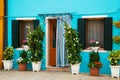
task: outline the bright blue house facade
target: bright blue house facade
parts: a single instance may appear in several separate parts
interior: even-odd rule
[[[14,64],[13,68],[17,70],[18,64],[17,66],[16,60],[19,56],[19,52],[22,50],[21,45],[22,47],[22,42],[26,37],[27,31],[26,27],[29,26],[31,27],[31,30],[34,29],[34,26],[45,23],[42,27],[44,30],[45,34],[43,51],[44,57],[42,61],[42,70],[47,70],[45,69],[49,66],[58,67],[56,66],[62,67],[66,66],[65,59],[63,60],[60,58],[65,58],[64,54],[60,54],[65,52],[60,52],[64,50],[64,37],[60,37],[64,32],[59,33],[60,30],[64,31],[63,27],[59,29],[59,28],[63,23],[64,21],[71,25],[71,27],[77,30],[80,34],[80,40],[83,46],[83,50],[81,53],[82,57],[82,61],[80,71],[81,72],[89,73],[89,67],[88,69],[87,65],[89,61],[89,52],[92,51],[88,48],[88,44],[91,39],[97,40],[101,43],[99,52],[101,59],[100,59],[103,64],[103,66],[100,70],[101,75],[102,74],[110,74],[109,62],[107,59],[107,55],[108,57],[109,50],[116,50],[120,49],[120,45],[116,44],[112,42],[112,36],[116,35],[120,35],[120,29],[111,24],[115,21],[119,21],[120,19],[120,1],[118,0],[114,1],[106,0],[93,1],[85,0],[74,1],[76,0],[11,0],[7,0],[8,8],[7,22],[8,28],[8,33],[7,31],[8,37],[6,38],[8,41],[8,46],[13,46],[15,50],[14,57]],[[27,67],[28,70],[31,70],[31,63],[29,63]],[[50,32],[52,28],[53,32]],[[54,41],[54,37],[54,36],[56,37]],[[52,53],[56,53],[57,54],[52,54]],[[64,57],[59,57],[59,56],[63,56]],[[63,45],[58,45],[61,44]]]

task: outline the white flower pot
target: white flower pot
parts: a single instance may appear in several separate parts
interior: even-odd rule
[[[8,70],[12,69],[13,61],[14,60],[2,60],[4,66],[4,70]]]
[[[100,47],[91,47],[91,49],[95,52],[97,52],[99,48]]]
[[[22,45],[22,48],[29,49],[29,46],[27,45]]]
[[[71,73],[74,74],[78,74],[80,69],[80,63],[73,65],[71,65]]]
[[[120,66],[110,66],[111,70],[111,74],[112,78],[117,77],[115,78],[119,78],[120,68]]]
[[[33,72],[37,71],[38,73],[41,69],[41,61],[37,61],[39,62],[32,62],[32,66]]]

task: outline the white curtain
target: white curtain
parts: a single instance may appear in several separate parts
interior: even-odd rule
[[[104,39],[103,41],[104,37],[103,39],[104,35],[104,24],[102,20],[96,20],[98,21],[94,20],[90,20],[88,21],[87,32],[87,42],[88,44],[90,40],[96,40],[100,42],[101,46],[102,47],[103,47]]]

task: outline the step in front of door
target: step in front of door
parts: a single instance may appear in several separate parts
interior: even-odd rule
[[[70,70],[70,68],[68,67],[61,67],[63,68],[59,67],[47,67],[47,70],[50,71],[58,71],[69,72]]]

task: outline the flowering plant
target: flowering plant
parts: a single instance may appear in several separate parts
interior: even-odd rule
[[[20,64],[24,64],[28,62],[27,53],[28,52],[24,50],[20,53],[20,57],[17,59],[17,63]]]
[[[91,53],[90,51],[89,58],[90,56],[88,66],[90,68],[101,68],[102,67],[102,63],[100,61],[100,57],[98,52],[96,52],[92,51]]]
[[[18,65],[19,64],[22,64],[27,63],[27,59],[25,58],[19,57],[17,60]]]
[[[98,46],[99,46],[99,41],[91,40],[90,41],[89,46],[93,47]]]
[[[36,26],[35,30],[34,30],[29,34],[28,35],[28,42],[30,57],[30,61],[33,62],[33,61],[37,62],[42,60],[43,56],[43,45],[44,35],[45,35],[44,31],[40,25],[39,25],[37,26]]]
[[[27,40],[25,39],[22,41],[24,45],[27,45]]]
[[[68,63],[74,65],[72,64],[77,64],[81,62],[82,60],[82,58],[80,54],[81,49],[82,51],[81,44],[79,41],[78,34],[76,30],[71,28],[70,25],[66,24],[64,25],[65,33],[64,35],[65,39],[65,44],[66,52],[68,60]]]
[[[88,65],[89,68],[101,68],[102,67],[102,63],[100,62],[90,62]]]

